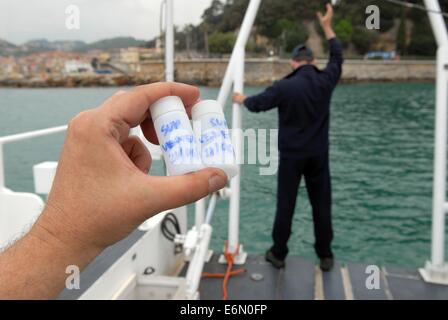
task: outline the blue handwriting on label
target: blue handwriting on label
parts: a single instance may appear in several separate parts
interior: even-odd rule
[[[161,131],[164,136],[165,136],[174,131],[180,128],[181,124],[180,120],[178,119],[170,122],[161,126]]]
[[[222,120],[217,118],[211,118],[210,120],[210,124],[214,127],[222,127],[227,128],[227,124],[226,120]]]
[[[172,150],[168,153],[168,156],[170,160],[173,164],[187,164],[194,163],[194,161],[198,161],[198,154],[193,144],[192,146],[188,147],[184,147],[180,146],[178,149]]]
[[[185,135],[180,135],[168,140],[161,144],[161,147],[165,153],[166,152],[168,157],[173,164],[188,164],[193,162],[198,161],[199,157],[196,146],[196,141],[194,135],[188,134],[183,134]]]
[[[204,148],[204,154],[206,158],[213,158],[214,156],[227,153],[233,155],[234,153],[232,145],[229,143],[224,142],[220,143],[214,143]]]
[[[161,145],[162,149],[166,152],[172,149],[178,145],[182,143],[186,143],[193,144],[195,139],[193,135],[190,135],[186,134],[188,135],[184,135],[176,136],[175,138],[167,140],[166,142]]]
[[[230,136],[227,130],[212,130],[202,134],[199,140],[201,144],[205,144],[215,140],[216,139],[221,138],[225,140],[231,139],[230,138]]]

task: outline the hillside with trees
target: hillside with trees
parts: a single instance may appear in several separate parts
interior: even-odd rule
[[[335,15],[334,28],[344,47],[348,56],[361,56],[370,50],[395,51],[402,57],[429,57],[434,56],[436,47],[434,39],[426,12],[419,10],[401,6],[382,0],[358,0],[356,1],[343,1],[335,8]],[[295,45],[299,43],[308,42],[318,55],[323,55],[326,50],[326,45],[315,17],[316,11],[323,10],[328,0],[305,1],[301,0],[263,0],[246,50],[253,55],[277,54],[283,56],[292,50]],[[230,53],[249,0],[213,0],[209,8],[204,11],[201,23],[197,25],[187,25],[181,30],[176,30],[177,50],[182,51],[188,51],[204,52],[214,55],[223,55]],[[367,6],[372,4],[380,7],[381,19],[380,30],[367,30],[365,26],[366,15],[365,10]],[[448,11],[448,0],[440,1],[443,11]],[[409,0],[414,3],[423,4],[420,0]]]

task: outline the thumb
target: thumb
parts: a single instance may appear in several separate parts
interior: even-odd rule
[[[319,20],[322,20],[323,16],[321,12],[316,12],[316,14]]]
[[[151,176],[145,176],[150,194],[147,198],[149,211],[153,214],[166,210],[176,208],[196,201],[204,197],[225,187],[227,182],[227,176],[222,170],[214,168],[208,168],[195,172],[178,176],[159,177]]]

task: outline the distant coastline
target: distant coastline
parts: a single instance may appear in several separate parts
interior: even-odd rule
[[[0,79],[0,87],[31,88],[60,87],[102,87],[129,86],[162,81],[164,77],[164,65],[162,60],[156,60],[143,63],[139,72],[128,74],[115,73],[109,74],[86,73],[62,76],[46,75],[35,78],[10,78]],[[431,60],[410,60],[394,61],[372,60],[345,60],[342,79],[342,83],[371,82],[422,82],[435,81],[435,62]],[[228,59],[198,59],[196,60],[178,60],[175,64],[176,81],[190,83],[196,85],[219,86],[228,63]],[[245,67],[246,77],[245,84],[251,86],[265,86],[289,73],[290,68],[287,60],[271,59],[247,59]],[[318,67],[325,67],[325,60],[318,60]]]
[[[56,88],[61,87],[65,88],[88,87],[110,87],[131,86],[154,82],[150,77],[134,76],[128,76],[119,74],[113,75],[106,75],[87,74],[83,75],[71,75],[63,77],[57,76],[50,76],[43,78],[13,79],[4,79],[0,80],[0,87],[21,88]]]

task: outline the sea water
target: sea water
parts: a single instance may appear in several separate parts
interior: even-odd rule
[[[338,260],[420,267],[430,254],[431,217],[434,123],[434,84],[376,84],[339,85],[334,94],[331,107],[331,165],[333,196],[333,216],[335,237],[333,244],[335,254]],[[64,124],[80,111],[99,104],[115,92],[118,88],[42,89],[8,89],[0,88],[0,136]],[[271,244],[270,236],[275,212],[276,190],[276,176],[259,176],[260,164],[241,166],[241,197],[240,240],[248,252],[262,254]],[[63,140],[63,134],[51,136],[5,145],[6,186],[15,191],[33,191],[32,164],[48,160],[57,160]],[[313,231],[311,213],[302,179],[297,202],[292,235],[289,242],[290,254],[313,257]],[[212,249],[221,250],[227,235],[227,217],[228,201],[219,201],[213,223]],[[276,109],[266,113],[253,114],[243,109],[243,127],[247,129],[273,129],[278,127]],[[216,98],[219,89],[211,88],[201,88],[201,99]],[[159,161],[154,161],[151,174],[163,174],[163,164]],[[258,93],[262,88],[247,88],[245,94]],[[225,110],[227,120],[231,118],[231,108],[229,102]],[[190,206],[190,218],[194,212]]]

